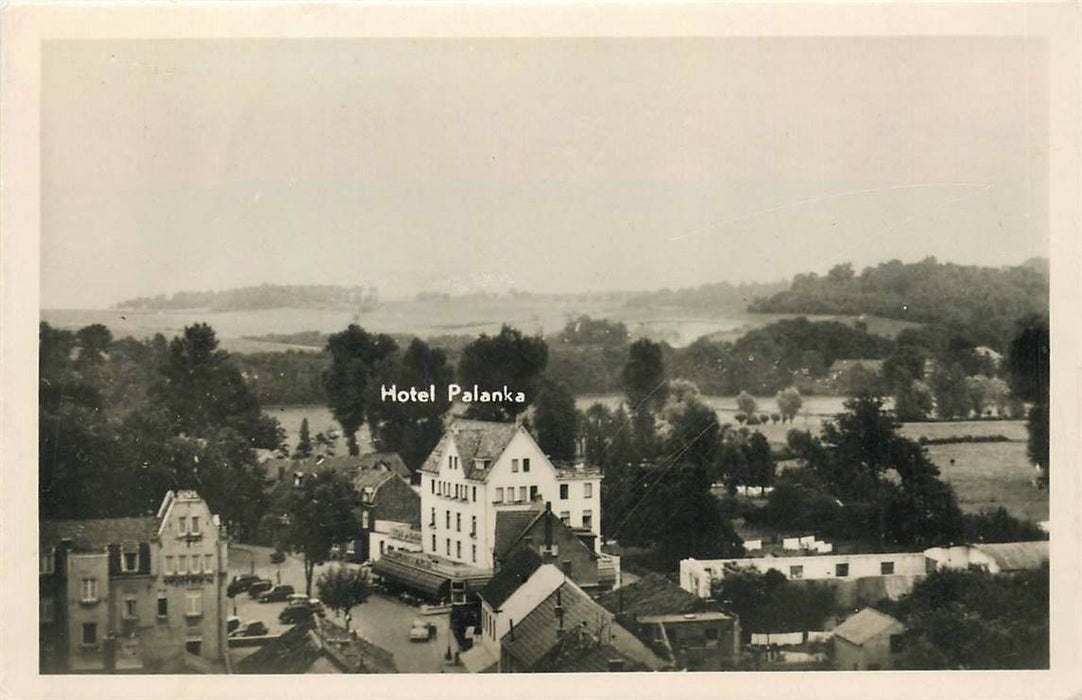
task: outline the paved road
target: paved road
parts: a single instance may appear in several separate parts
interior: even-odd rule
[[[449,614],[421,616],[418,608],[406,604],[397,599],[374,593],[364,605],[354,608],[352,625],[365,639],[393,653],[398,671],[408,673],[438,673],[460,670],[445,667],[444,656],[450,643],[452,652],[458,647],[449,630]],[[295,557],[288,557],[280,566],[270,563],[270,548],[243,546],[229,549],[229,576],[251,572],[273,581],[293,585],[298,593],[305,592],[303,562]],[[243,622],[262,620],[268,627],[271,634],[281,634],[292,626],[278,622],[278,615],[285,603],[261,603],[250,598],[246,592],[234,598],[237,614]],[[427,642],[410,642],[408,636],[411,622],[419,618],[436,624],[437,635]],[[313,579],[313,596],[318,596],[315,582],[326,566],[317,567]],[[238,648],[233,655],[237,659],[250,652]],[[328,610],[327,614],[332,620],[336,614]]]

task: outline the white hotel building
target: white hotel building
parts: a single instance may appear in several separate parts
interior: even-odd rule
[[[424,553],[485,570],[492,571],[496,513],[502,510],[525,509],[535,500],[551,502],[551,510],[572,528],[593,532],[595,550],[599,552],[601,508],[600,495],[601,471],[580,464],[566,468],[554,466],[524,427],[515,424],[456,419],[449,426],[421,469],[421,506],[422,544]]]

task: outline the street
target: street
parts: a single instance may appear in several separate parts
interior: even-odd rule
[[[366,603],[353,609],[351,626],[360,636],[392,653],[398,670],[404,673],[425,673],[460,672],[461,668],[445,667],[444,655],[450,645],[452,652],[458,647],[449,630],[449,614],[422,616],[419,608],[408,605],[397,599],[373,592]],[[229,549],[229,577],[252,572],[275,583],[291,584],[299,594],[305,592],[304,566],[301,559],[289,555],[279,566],[270,562],[271,548],[237,544]],[[234,606],[242,624],[258,620],[265,622],[272,636],[281,634],[293,626],[278,622],[278,616],[286,603],[260,603],[243,592],[227,604],[231,615]],[[427,642],[410,642],[409,632],[412,621],[419,618],[436,626],[436,636]],[[234,648],[229,651],[234,662],[253,652],[254,648]],[[316,566],[312,586],[312,597],[318,597],[316,582],[328,565]],[[327,617],[344,626],[344,621],[328,608]],[[336,561],[328,566],[340,566]]]

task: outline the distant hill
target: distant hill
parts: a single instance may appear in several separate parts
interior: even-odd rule
[[[264,285],[239,288],[222,291],[179,292],[170,296],[162,295],[125,300],[115,305],[115,309],[146,310],[173,310],[204,309],[212,311],[236,311],[295,308],[351,307],[363,311],[379,306],[378,291],[374,287],[322,285]]]
[[[796,275],[789,289],[757,300],[748,307],[748,311],[764,313],[841,314],[872,314],[889,318],[947,326],[970,335],[980,343],[1000,348],[1010,338],[1019,319],[1030,314],[1047,314],[1049,305],[1047,260],[1038,257],[1018,266],[994,268],[941,263],[931,257],[909,265],[895,259],[855,274],[850,264],[837,265],[822,277],[814,273]]]
[[[656,306],[677,307],[692,310],[715,310],[719,308],[743,308],[757,298],[783,291],[789,287],[789,283],[785,280],[767,283],[737,283],[721,282],[673,290],[667,289],[656,291],[633,294],[625,302],[625,306],[630,307]]]

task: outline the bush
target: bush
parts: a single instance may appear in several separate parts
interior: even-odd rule
[[[984,510],[977,514],[967,514],[963,516],[965,538],[971,542],[984,542],[989,543],[1027,541],[1035,541],[1047,539],[1048,535],[1043,531],[1032,521],[1018,519],[1009,514],[1003,506],[993,510]]]

